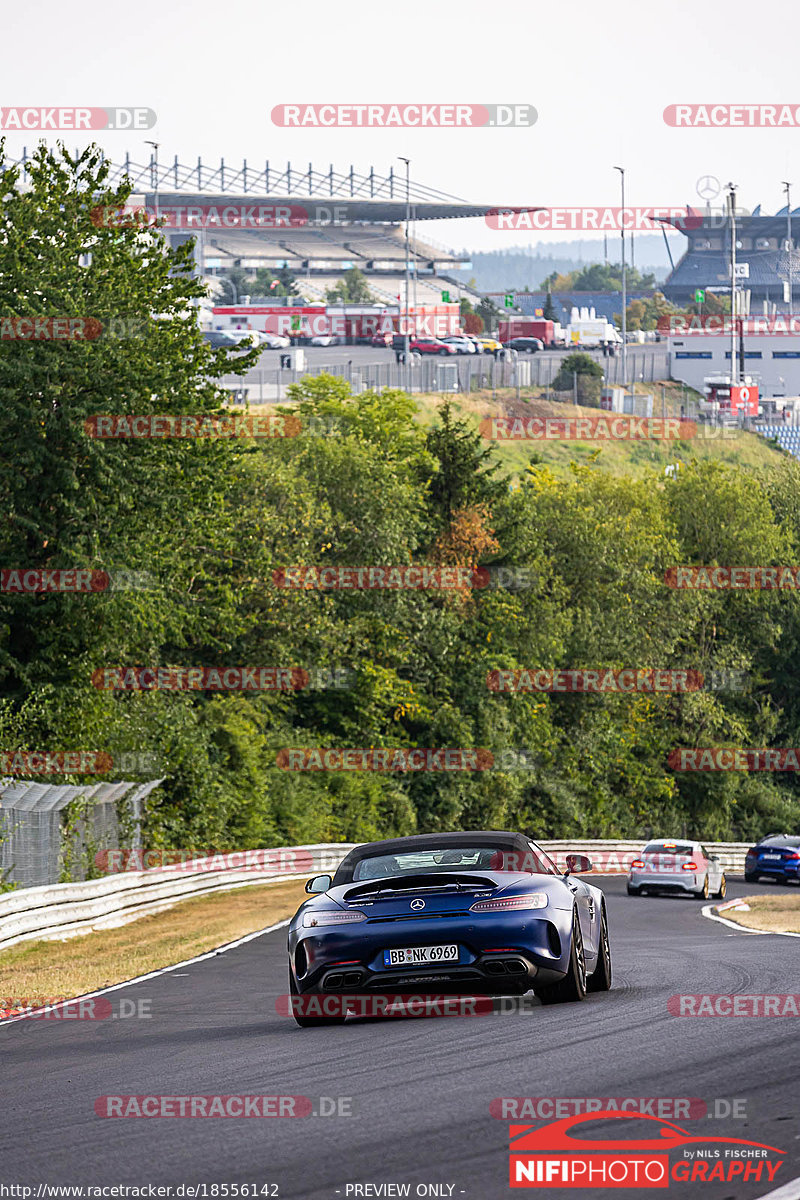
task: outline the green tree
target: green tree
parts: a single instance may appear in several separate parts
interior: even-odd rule
[[[551,290],[548,290],[543,309],[543,319],[553,321],[557,321],[558,319],[553,301]]]
[[[356,266],[344,273],[342,279],[333,287],[326,290],[326,299],[328,303],[342,302],[356,304],[370,303],[373,298],[366,276]]]
[[[481,317],[487,332],[495,333],[497,329],[497,323],[503,314],[489,296],[482,298],[477,307],[476,313]]]

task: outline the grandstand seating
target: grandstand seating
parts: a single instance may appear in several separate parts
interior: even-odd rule
[[[765,426],[757,427],[756,432],[767,438],[774,438],[778,443],[780,447],[800,460],[800,426],[788,426],[778,425],[776,426]]]

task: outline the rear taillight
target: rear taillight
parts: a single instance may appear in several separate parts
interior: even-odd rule
[[[529,893],[512,897],[478,901],[472,905],[469,911],[477,912],[527,910],[544,908],[548,903],[548,896],[543,893]]]
[[[329,925],[359,922],[368,919],[364,912],[353,911],[311,910],[303,915],[302,924],[304,928],[310,928]]]
[[[752,849],[747,851],[746,855],[746,859],[752,859],[757,857],[757,852]]]
[[[786,855],[787,860],[792,861],[800,860],[800,853],[796,852],[793,852]]]
[[[645,861],[641,859],[634,859],[630,865],[632,869],[641,869],[646,866]]]
[[[682,864],[682,871],[694,871],[698,870],[697,865],[693,862],[691,862]]]

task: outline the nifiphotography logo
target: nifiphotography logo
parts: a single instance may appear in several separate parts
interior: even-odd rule
[[[610,1109],[590,1114],[578,1114],[541,1126],[510,1124],[510,1187],[571,1188],[604,1187],[625,1188],[667,1188],[674,1184],[726,1182],[771,1183],[777,1174],[785,1152],[765,1144],[741,1139],[692,1134],[682,1126],[640,1113]],[[594,1122],[648,1121],[649,1137],[630,1137],[621,1125],[618,1136],[602,1140],[592,1135]]]

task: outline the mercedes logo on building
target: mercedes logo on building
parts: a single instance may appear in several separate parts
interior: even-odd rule
[[[416,910],[420,910],[425,908],[425,901],[422,899],[413,899],[410,904],[410,908]]]
[[[719,180],[715,177],[710,175],[706,175],[701,177],[697,180],[696,187],[697,194],[703,199],[710,200],[718,196],[722,190]]]

